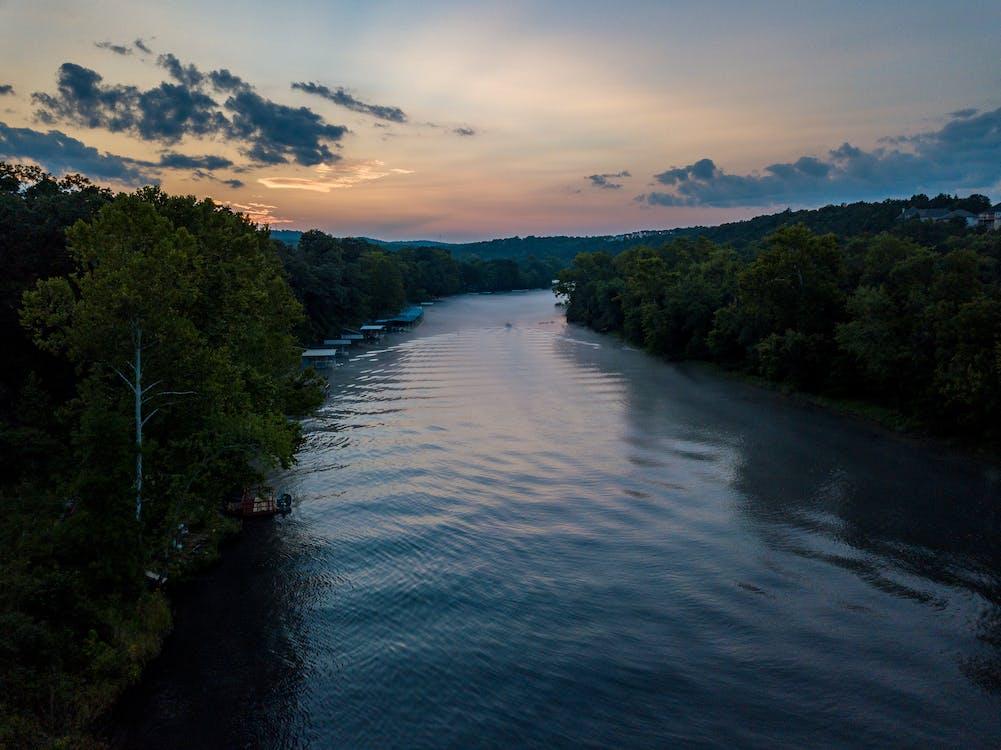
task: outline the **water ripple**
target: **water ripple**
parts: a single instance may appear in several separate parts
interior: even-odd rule
[[[569,327],[552,315],[552,297],[536,294],[460,298],[436,305],[417,334],[381,349],[358,354],[330,374],[330,401],[306,424],[306,446],[295,469],[280,478],[296,495],[296,512],[229,556],[222,590],[237,588],[226,608],[204,606],[215,630],[252,633],[269,647],[248,659],[227,648],[229,663],[205,655],[185,672],[162,671],[127,738],[138,747],[231,746],[388,748],[454,747],[853,746],[991,747],[1001,738],[1001,593],[997,474],[976,463],[872,433],[864,427],[692,369],[667,366],[604,337]],[[182,686],[212,684],[195,703],[184,701]],[[180,639],[196,654],[204,639]],[[199,621],[181,614],[179,633]]]

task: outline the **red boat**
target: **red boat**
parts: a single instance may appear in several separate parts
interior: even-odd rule
[[[273,488],[267,487],[245,488],[242,493],[226,503],[225,510],[229,514],[245,518],[256,517],[268,517],[280,514],[285,515],[291,511],[291,497],[287,492],[277,497]]]

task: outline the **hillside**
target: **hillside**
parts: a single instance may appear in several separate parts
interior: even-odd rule
[[[589,236],[537,236],[513,237],[466,243],[448,243],[425,240],[402,241],[366,240],[392,250],[408,247],[436,247],[449,250],[455,257],[476,256],[485,260],[508,258],[543,257],[569,261],[579,252],[603,250],[613,254],[642,245],[656,245],[668,240],[685,237],[703,237],[720,244],[729,244],[739,251],[758,241],[784,226],[803,224],[816,234],[832,233],[842,237],[877,234],[899,226],[898,217],[907,206],[958,207],[971,200],[942,195],[932,199],[919,195],[907,200],[890,199],[879,202],[862,202],[825,206],[817,209],[787,210],[750,219],[713,226],[699,226],[671,229],[638,231],[619,235]],[[303,232],[294,230],[272,230],[271,237],[294,246]]]

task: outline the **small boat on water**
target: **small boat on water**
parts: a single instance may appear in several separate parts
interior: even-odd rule
[[[227,502],[224,509],[228,514],[244,518],[259,517],[268,517],[280,514],[285,515],[291,512],[292,497],[287,492],[277,496],[274,488],[263,486],[246,488]]]

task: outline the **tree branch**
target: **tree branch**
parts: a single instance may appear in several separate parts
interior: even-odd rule
[[[163,382],[162,380],[158,380],[142,389],[142,394],[146,394],[150,390]]]
[[[134,383],[127,378],[124,374],[114,366],[108,365],[112,371],[114,371],[133,392],[135,391],[135,387]]]

